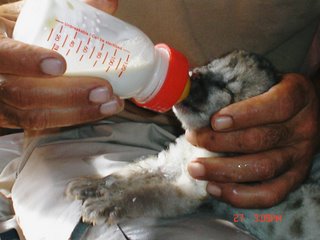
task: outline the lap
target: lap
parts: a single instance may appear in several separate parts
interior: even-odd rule
[[[254,238],[243,232],[229,222],[216,218],[206,210],[195,213],[174,218],[167,218],[163,219],[155,218],[143,218],[125,221],[116,226],[97,226],[88,228],[84,235],[83,233],[84,239],[91,240],[124,240],[128,239],[135,240],[161,240],[165,239],[176,240],[192,240],[196,239],[207,240],[224,240],[228,239],[251,240]],[[95,236],[97,232],[102,233],[99,237]]]
[[[16,215],[27,239],[68,239],[72,233],[75,240],[81,235],[83,239],[109,239],[131,239],[171,239],[175,240],[182,239],[186,240],[191,239],[252,239],[247,235],[241,232],[231,224],[215,218],[210,212],[201,212],[176,218],[164,219],[154,219],[146,218],[129,220],[114,226],[101,225],[92,227],[84,224],[77,225],[80,219],[81,211],[81,201],[72,202],[64,198],[64,189],[67,183],[74,177],[89,176],[104,176],[142,155],[157,153],[169,143],[174,140],[174,136],[165,130],[152,124],[119,123],[121,124],[100,124],[81,128],[67,132],[41,142],[22,156],[22,163],[18,170],[18,177],[14,184],[12,195],[13,202]]]

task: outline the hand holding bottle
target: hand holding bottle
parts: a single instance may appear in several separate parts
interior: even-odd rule
[[[39,47],[33,46],[16,41],[11,38],[15,22],[11,20],[16,18],[14,15],[10,16],[0,17],[0,118],[0,126],[6,128],[15,128],[42,129],[73,125],[98,120],[116,113],[120,111],[123,107],[123,101],[113,94],[112,88],[107,81],[92,77],[66,77],[62,76],[66,68],[66,63],[63,57],[56,52]]]
[[[15,40],[53,50],[62,55],[67,63],[66,76],[90,76],[106,79],[112,86],[114,92],[122,98],[132,98],[140,106],[161,112],[167,111],[178,101],[187,95],[189,87],[188,80],[189,65],[187,60],[181,53],[165,44],[154,44],[143,32],[134,26],[100,10],[76,0],[44,0],[40,2],[36,0],[26,0],[18,19],[13,34]],[[38,13],[35,17],[34,12]]]

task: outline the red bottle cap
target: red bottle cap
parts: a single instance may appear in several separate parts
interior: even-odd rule
[[[154,48],[161,48],[166,50],[169,54],[169,62],[167,74],[162,86],[153,98],[146,102],[142,103],[134,101],[136,105],[155,111],[160,112],[165,112],[171,109],[173,105],[182,100],[188,95],[189,90],[190,86],[189,81],[189,64],[187,58],[181,53],[165,44],[157,44]]]

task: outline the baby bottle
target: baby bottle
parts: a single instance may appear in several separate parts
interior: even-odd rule
[[[66,59],[67,65],[66,75],[81,76],[94,76],[106,79],[112,86],[115,94],[123,98],[132,98],[137,105],[159,112],[164,112],[170,109],[173,105],[187,96],[189,88],[188,61],[180,52],[164,44],[154,45],[150,39],[139,29],[127,23],[78,0],[25,0],[24,4],[15,26],[13,34],[14,39],[30,44],[36,45],[59,52]]]

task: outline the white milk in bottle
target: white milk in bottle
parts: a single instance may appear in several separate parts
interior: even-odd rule
[[[125,22],[80,1],[76,0],[26,0],[14,28],[13,38],[17,40],[57,51],[66,59],[67,65],[66,75],[83,76],[93,76],[103,78],[110,82],[115,93],[122,98],[133,98],[138,105],[157,111],[162,112],[169,110],[174,104],[186,96],[189,88],[188,72],[189,68],[187,59],[179,52],[165,44],[159,44],[155,46],[149,38],[137,28]]]

